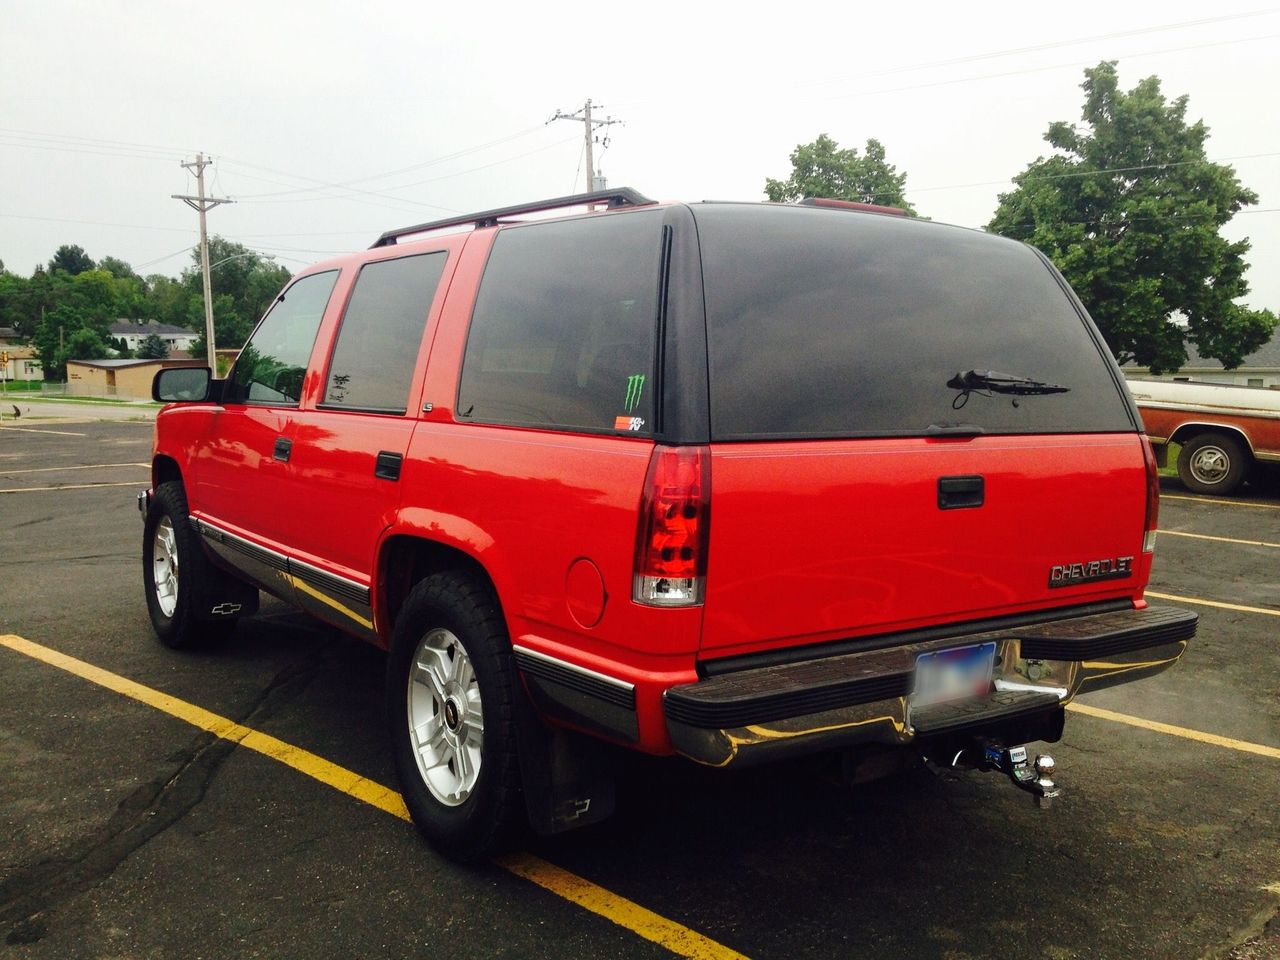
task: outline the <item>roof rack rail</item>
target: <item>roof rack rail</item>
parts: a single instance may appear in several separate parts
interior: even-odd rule
[[[907,214],[906,210],[896,207],[830,198],[807,197],[799,201],[799,205],[824,207],[872,212],[903,216]]]
[[[392,230],[383,233],[370,249],[396,244],[398,238],[448,227],[472,224],[478,229],[496,225],[502,218],[589,204],[607,203],[610,209],[625,206],[646,206],[658,202],[626,187],[589,193],[573,195],[473,213]]]

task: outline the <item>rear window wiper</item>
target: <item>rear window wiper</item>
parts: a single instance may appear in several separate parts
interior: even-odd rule
[[[1052,394],[1069,392],[1069,387],[1043,382],[1020,376],[992,371],[967,370],[956,374],[947,383],[948,387],[968,393],[972,391],[996,393],[1023,396]]]

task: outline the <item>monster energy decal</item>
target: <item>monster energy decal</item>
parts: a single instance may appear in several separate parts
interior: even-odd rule
[[[629,376],[628,381],[625,400],[625,410],[629,413],[633,411],[638,407],[646,380],[646,376],[642,374]]]

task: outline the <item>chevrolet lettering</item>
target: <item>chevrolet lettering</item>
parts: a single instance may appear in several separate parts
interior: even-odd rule
[[[1055,588],[1070,586],[1084,583],[1127,578],[1132,575],[1133,555],[1115,558],[1052,566],[1048,586]]]

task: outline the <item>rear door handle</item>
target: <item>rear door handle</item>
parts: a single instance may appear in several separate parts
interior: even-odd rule
[[[392,481],[398,481],[404,456],[398,453],[381,451],[377,455],[375,465],[375,477]]]
[[[982,507],[985,499],[985,484],[984,477],[980,476],[955,476],[938,478],[937,501],[938,508],[943,510]]]
[[[289,438],[277,437],[274,444],[273,457],[276,461],[284,462],[288,462],[291,454],[292,442]]]

